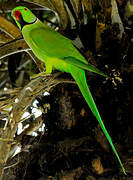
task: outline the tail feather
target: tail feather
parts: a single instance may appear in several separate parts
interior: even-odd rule
[[[86,81],[85,72],[84,70],[80,70],[78,73],[74,71],[73,70],[72,75],[76,82],[82,94],[91,110],[98,121],[108,141],[113,150],[113,151],[117,158],[124,173],[125,175],[126,173],[126,172],[123,165],[117,152],[114,146],[111,138],[102,120],[95,103],[88,86]]]

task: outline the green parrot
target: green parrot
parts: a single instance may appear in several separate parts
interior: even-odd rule
[[[114,146],[110,136],[105,127],[97,108],[90,91],[86,81],[85,70],[93,72],[101,75],[105,77],[107,77],[104,73],[97,69],[93,66],[87,62],[87,61],[80,53],[77,49],[74,43],[69,39],[63,36],[46,25],[39,20],[28,8],[21,6],[20,6],[13,9],[11,14],[15,21],[18,26],[22,32],[24,38],[27,43],[34,53],[41,61],[45,63],[46,69],[45,73],[51,74],[53,68],[59,70],[63,72],[70,73],[75,80],[82,94],[91,110],[98,121],[116,156],[124,173],[125,174],[127,173],[126,172],[118,154]]]

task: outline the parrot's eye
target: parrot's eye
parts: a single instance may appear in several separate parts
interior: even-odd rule
[[[26,8],[23,9],[27,12],[29,10]]]
[[[14,13],[15,18],[18,20],[19,20],[19,15],[20,17],[21,13],[20,11],[16,10]]]

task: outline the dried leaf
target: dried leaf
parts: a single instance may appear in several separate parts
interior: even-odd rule
[[[63,29],[66,29],[68,22],[68,16],[64,5],[64,1],[62,0],[51,0],[56,10],[56,11],[58,14],[60,18],[61,27],[63,27]]]
[[[128,0],[125,8],[125,19],[127,19],[131,17],[132,15],[133,17],[133,5],[130,4],[130,0]]]
[[[82,8],[81,4],[81,0],[71,0],[71,1],[73,5],[73,7],[77,16],[78,17],[81,10],[81,6]]]
[[[119,34],[119,38],[122,38],[123,32],[124,34],[124,29],[123,24],[120,17],[117,5],[116,0],[113,0],[111,1],[112,5],[112,15],[111,13],[112,20],[112,24],[118,23],[119,25],[120,33]]]
[[[0,47],[0,59],[1,59],[10,55],[13,54],[20,52],[25,51],[30,49],[24,40],[25,39],[18,39],[20,40],[16,40],[9,43],[5,44],[1,46]]]
[[[11,141],[12,143],[14,139],[14,135],[18,126],[18,124],[21,120],[21,118],[25,110],[36,96],[43,93],[44,91],[48,90],[61,82],[62,81],[55,81],[55,79],[57,75],[52,75],[54,76],[45,77],[45,79],[43,82],[42,77],[40,77],[32,81],[20,91],[19,92],[16,97],[17,99],[17,101],[13,103],[12,107],[13,105],[12,111],[10,114],[8,123],[6,128],[5,129],[0,131],[0,166],[1,164],[0,171],[0,179],[2,179],[2,176],[4,172],[4,166],[7,160],[9,152],[10,152],[11,145]]]
[[[5,33],[1,31],[0,32],[0,42],[1,44],[6,43],[12,40],[12,38],[8,35]]]
[[[92,2],[87,0],[82,0],[82,5],[84,6],[85,10],[89,12],[89,11],[92,12]]]
[[[104,171],[104,169],[100,159],[100,157],[97,158],[92,161],[92,166],[94,169],[99,175],[103,173]]]
[[[102,44],[102,41],[101,36],[105,29],[106,29],[105,24],[99,23],[97,21],[96,30],[96,43],[95,41],[96,45],[95,44],[96,48],[97,52],[100,48]]]
[[[19,38],[21,37],[21,31],[14,25],[10,22],[4,18],[0,16],[0,29],[2,30],[9,35],[12,39]]]
[[[39,5],[40,6],[48,8],[54,11],[55,11],[55,9],[51,1],[47,0],[24,0],[24,2],[27,2]]]
[[[105,136],[100,127],[100,126],[99,124],[97,128],[95,128],[95,137],[98,143],[100,143],[100,144],[105,151],[109,152],[109,145],[107,140]]]
[[[86,109],[82,108],[80,114],[83,118],[85,115],[85,110]]]

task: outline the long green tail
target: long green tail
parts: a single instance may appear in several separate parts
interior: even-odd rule
[[[114,146],[111,138],[108,132],[105,127],[100,115],[97,108],[90,91],[86,81],[85,72],[86,71],[82,70],[77,73],[77,71],[74,71],[71,73],[73,77],[77,83],[80,90],[88,105],[98,121],[104,133],[107,138],[107,139],[111,146],[119,162],[121,167],[124,174],[126,175],[126,172],[124,167],[116,150]]]

